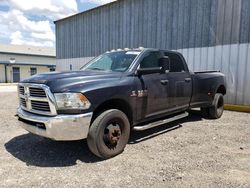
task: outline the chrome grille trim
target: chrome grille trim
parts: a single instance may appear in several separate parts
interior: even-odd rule
[[[24,87],[23,86],[19,86],[19,94],[25,95],[24,94]]]
[[[35,97],[46,97],[46,95],[45,91],[41,88],[29,87],[29,90],[30,96]]]
[[[47,102],[39,101],[35,101],[31,100],[31,105],[32,109],[36,110],[45,111],[50,111],[49,103]]]
[[[47,86],[43,84],[20,83],[18,85],[18,92],[19,96],[20,106],[23,110],[37,114],[45,115],[49,116],[53,116],[57,115],[55,99],[48,86]]]
[[[27,107],[26,106],[26,102],[24,98],[20,98],[20,102],[21,106]]]

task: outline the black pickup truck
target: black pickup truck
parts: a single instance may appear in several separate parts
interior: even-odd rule
[[[224,75],[218,71],[214,71],[198,72],[194,73],[189,70],[184,58],[180,53],[164,50],[138,48],[140,49],[120,49],[107,52],[95,58],[82,67],[80,71],[68,72],[58,72],[36,75],[19,83],[18,89],[20,104],[17,114],[20,125],[29,132],[55,140],[78,140],[87,138],[87,142],[90,150],[96,155],[102,158],[110,158],[122,152],[128,142],[131,130],[140,131],[164,124],[188,116],[188,109],[200,107],[203,114],[210,118],[216,119],[221,117],[223,113],[224,100],[223,97],[226,93],[226,85]]]

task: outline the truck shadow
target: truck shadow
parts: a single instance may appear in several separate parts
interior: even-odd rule
[[[101,159],[93,155],[89,150],[87,145],[86,140],[72,141],[67,142],[65,141],[55,141],[47,139],[29,133],[27,134],[21,135],[14,138],[7,142],[5,145],[6,150],[10,153],[16,158],[26,163],[27,166],[50,167],[59,167],[72,166],[77,164],[77,161],[81,161],[87,163],[91,163],[101,161]]]
[[[89,163],[93,163],[98,162],[103,160],[93,155],[89,150],[87,145],[86,140],[63,142],[54,141],[47,139],[29,133],[22,135],[18,136],[5,143],[6,150],[16,158],[24,162],[27,166],[48,167],[63,167],[76,165],[78,161]],[[182,127],[184,122],[199,121],[202,119],[200,115],[194,114],[182,120],[172,123],[153,128],[145,131],[139,132],[132,131],[129,142],[129,144],[135,144],[168,132]]]

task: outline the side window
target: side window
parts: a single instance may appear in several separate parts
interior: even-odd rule
[[[140,64],[140,68],[148,68],[159,67],[159,63],[160,53],[158,52],[151,52],[146,56],[145,56],[143,60],[142,60]]]
[[[185,72],[185,70],[184,66],[183,61],[180,57],[179,55],[170,53],[165,53],[165,55],[169,56],[170,60],[170,72]]]

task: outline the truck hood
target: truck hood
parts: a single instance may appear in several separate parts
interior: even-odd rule
[[[92,71],[72,71],[68,72],[54,72],[42,74],[35,75],[31,77],[28,79],[22,81],[22,83],[27,83],[44,84],[50,87],[51,91],[54,92],[67,92],[78,90],[84,85],[86,86],[90,84],[93,85],[94,83],[97,84],[103,84],[107,82],[118,80],[120,80],[122,73],[116,72],[93,71]],[[76,86],[78,85],[79,87]]]

